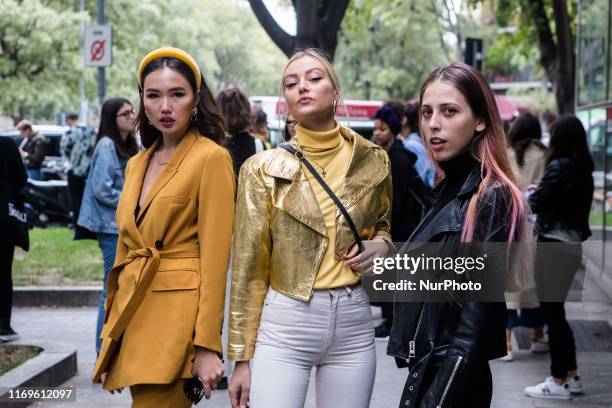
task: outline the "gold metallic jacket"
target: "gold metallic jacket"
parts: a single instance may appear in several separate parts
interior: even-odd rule
[[[245,162],[240,172],[234,234],[228,356],[232,360],[250,360],[253,355],[264,299],[269,287],[290,297],[306,301],[311,297],[317,272],[329,242],[323,216],[314,192],[298,159],[284,149],[278,148],[260,153]],[[377,234],[390,242],[391,180],[389,159],[385,151],[346,128],[340,128],[343,135],[353,142],[353,151],[340,199],[347,209],[363,239],[371,239]],[[355,241],[350,228],[338,209],[336,210],[337,232],[334,252],[338,259],[343,259]],[[298,148],[295,139],[289,143]]]

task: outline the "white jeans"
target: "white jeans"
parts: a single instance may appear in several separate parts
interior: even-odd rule
[[[310,301],[306,302],[290,298],[271,289],[267,293],[261,319],[252,366],[250,404],[251,408],[300,408],[304,406],[312,368],[316,366],[316,394],[317,408],[369,408],[376,370],[376,352],[374,342],[374,330],[368,296],[361,287],[357,287],[315,291]]]

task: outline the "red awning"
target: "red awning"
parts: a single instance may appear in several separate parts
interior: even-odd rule
[[[495,95],[495,100],[502,120],[506,121],[514,118],[518,113],[518,105],[512,101],[508,98],[502,95]]]

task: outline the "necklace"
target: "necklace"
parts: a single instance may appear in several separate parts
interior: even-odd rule
[[[162,166],[166,165],[170,160],[171,159],[169,159],[164,162],[161,161],[159,157],[160,156],[160,152],[158,149],[155,153],[156,158],[159,164]]]
[[[310,162],[314,164],[320,168],[322,176],[325,178],[327,173],[326,168],[332,161],[340,151],[342,148],[343,141],[342,138],[336,150],[331,156],[328,160],[326,160],[325,164],[320,164],[312,158],[310,158]],[[303,148],[302,147],[298,141],[298,147],[299,145],[300,149],[306,158],[306,153],[305,153]]]

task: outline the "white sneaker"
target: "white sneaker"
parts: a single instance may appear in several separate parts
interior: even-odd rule
[[[513,352],[512,351],[508,351],[506,355],[502,357],[501,357],[497,360],[508,362],[510,362],[514,360],[513,356]]]
[[[579,376],[575,376],[577,377],[570,377],[567,383],[569,391],[571,394],[576,395],[584,393],[584,389],[583,385]]]
[[[559,385],[554,381],[553,377],[548,377],[545,381],[541,383],[534,386],[525,387],[524,391],[526,395],[533,398],[548,399],[565,399],[563,400],[571,399],[571,394],[567,384]]]
[[[544,353],[549,352],[550,349],[549,344],[541,341],[531,342],[530,352],[535,353]]]

